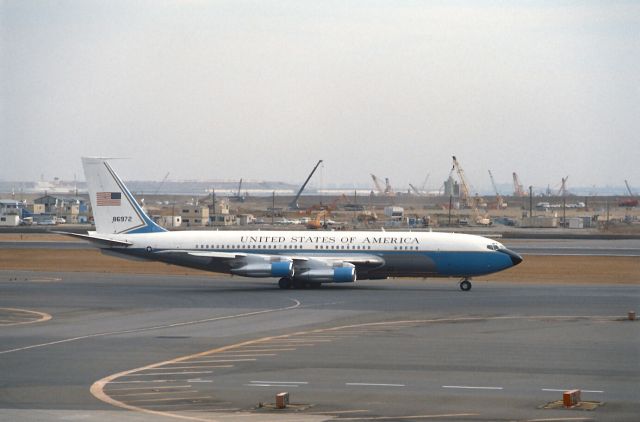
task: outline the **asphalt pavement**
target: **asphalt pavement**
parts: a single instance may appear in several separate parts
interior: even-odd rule
[[[0,420],[158,420],[160,415],[203,420],[481,420],[570,420],[635,421],[640,413],[640,324],[625,320],[628,311],[640,308],[640,285],[543,285],[476,281],[473,291],[461,292],[455,281],[395,280],[369,281],[304,290],[279,290],[274,280],[83,273],[39,273],[0,271],[0,320],[0,341]],[[591,411],[542,408],[572,388],[581,389],[583,401],[604,404]],[[289,391],[293,407],[282,412],[271,408],[276,392]]]

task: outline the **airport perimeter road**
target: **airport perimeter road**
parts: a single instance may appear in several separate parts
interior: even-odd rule
[[[114,420],[137,421],[166,420],[160,414],[200,420],[267,421],[308,420],[461,420],[468,421],[521,420],[559,420],[635,421],[640,413],[640,322],[623,321],[627,311],[640,308],[640,285],[544,285],[478,282],[471,292],[461,292],[454,281],[388,280],[314,289],[281,291],[272,280],[78,273],[20,273],[5,271],[0,272],[0,310],[9,320],[28,319],[30,323],[0,326],[0,420],[42,421],[59,420]],[[540,408],[561,397],[561,389],[581,388],[583,400],[606,403],[593,411]],[[279,391],[289,391],[297,411],[278,412],[265,407],[256,410],[257,403],[271,403]]]
[[[530,255],[583,255],[606,256],[640,256],[640,240],[636,239],[620,239],[616,240],[606,239],[504,239],[502,241],[507,247],[516,251],[521,254]]]

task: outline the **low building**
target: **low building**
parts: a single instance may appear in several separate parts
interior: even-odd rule
[[[0,213],[0,226],[18,226],[20,223],[20,218],[18,214],[6,214]]]
[[[256,220],[255,216],[251,214],[241,214],[237,215],[237,221],[239,225],[243,226],[251,224],[254,224]]]
[[[404,208],[396,206],[388,206],[384,208],[384,214],[392,220],[402,220],[404,216]]]
[[[231,214],[214,214],[209,217],[209,224],[213,226],[225,226],[232,225],[236,224],[236,216]]]
[[[166,215],[162,215],[158,216],[153,216],[152,218],[156,223],[165,228],[170,229],[180,227],[182,222],[181,216]]]
[[[209,207],[202,205],[183,205],[181,209],[180,215],[182,224],[184,224],[187,226],[206,226],[209,222]]]
[[[33,210],[31,213],[35,215],[44,214],[56,217],[60,219],[64,219],[67,223],[78,223],[80,215],[84,216],[88,216],[89,212],[89,207],[87,201],[83,198],[74,196],[72,197],[47,195],[34,199]]]
[[[558,228],[558,217],[540,216],[534,216],[532,217],[523,217],[521,227],[526,228]]]

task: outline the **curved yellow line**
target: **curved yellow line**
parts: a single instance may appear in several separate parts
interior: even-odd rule
[[[14,308],[0,308],[0,310],[28,313],[38,315],[41,317],[38,319],[33,320],[4,324],[0,324],[0,328],[1,327],[30,324],[35,323],[44,322],[52,319],[51,315],[47,313],[36,311],[24,309]]]
[[[531,320],[554,319],[612,319],[608,316],[496,316],[492,317],[457,317],[415,320],[388,321],[356,324],[297,332],[281,335],[265,337],[221,347],[214,349],[153,364],[117,373],[98,380],[91,386],[90,391],[97,399],[117,407],[142,413],[200,422],[215,422],[215,419],[205,419],[168,412],[152,410],[127,404],[114,399],[104,392],[105,385],[117,378],[141,371],[156,368],[163,365],[179,363],[183,361],[223,352],[258,343],[304,335],[328,332],[354,328],[411,324],[422,324],[446,322],[464,322],[494,320],[511,320],[522,319]],[[247,412],[247,416],[257,416],[255,415]]]

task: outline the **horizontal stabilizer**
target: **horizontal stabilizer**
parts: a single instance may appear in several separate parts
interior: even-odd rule
[[[119,240],[111,239],[107,237],[87,234],[82,234],[66,232],[58,231],[52,231],[52,233],[60,234],[83,239],[97,244],[101,246],[120,246],[124,247],[131,246],[133,243],[125,241]]]

